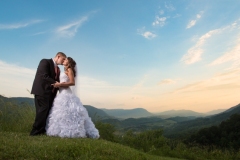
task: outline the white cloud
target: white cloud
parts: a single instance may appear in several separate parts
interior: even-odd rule
[[[148,39],[151,39],[156,37],[156,35],[148,31],[147,31],[143,33],[142,36]]]
[[[8,29],[15,29],[27,27],[27,26],[38,23],[43,22],[43,20],[33,20],[28,22],[22,23],[24,22],[12,24],[0,24],[0,28],[1,30]]]
[[[176,18],[182,15],[177,14],[174,16],[169,15],[169,12],[171,12],[175,10],[175,9],[172,4],[169,4],[165,3],[164,9],[160,9],[158,13],[155,17],[155,19],[152,23],[152,26],[156,26],[154,27],[158,26],[162,27],[165,26],[167,19],[174,18]],[[168,13],[168,15],[166,16],[162,16],[166,13]]]
[[[82,24],[88,20],[88,18],[89,17],[85,16],[83,17],[79,20],[63,26],[58,27],[56,30],[56,32],[59,36],[64,37],[71,37],[75,36],[77,32],[79,27],[83,25]]]
[[[167,17],[162,17],[156,16],[155,21],[151,24],[154,26],[158,26],[163,27],[164,26],[167,19]]]
[[[148,39],[152,39],[156,37],[157,35],[149,31],[145,31],[145,27],[142,28],[137,30],[138,34],[142,35],[144,38]]]
[[[196,22],[202,17],[203,11],[200,12],[200,13],[196,15],[196,19],[188,21],[190,22],[188,23],[186,28],[188,29],[196,25]]]

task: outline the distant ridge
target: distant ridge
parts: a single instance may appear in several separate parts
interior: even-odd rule
[[[129,109],[110,109],[100,108],[109,115],[114,117],[122,119],[133,118],[137,118],[146,117],[155,116],[155,115],[149,112],[145,109],[141,108]]]
[[[218,110],[213,110],[205,113],[203,114],[209,115],[213,115],[221,113],[227,110],[228,109],[216,109]]]
[[[155,113],[158,115],[168,117],[177,117],[175,116],[184,117],[190,117],[194,116],[195,117],[199,117],[206,116],[206,114],[200,113],[194,111],[188,110],[171,110],[162,112],[158,113]]]
[[[34,99],[33,98],[25,97],[11,97],[7,98],[9,97],[5,97],[1,95],[0,96],[0,104],[4,102],[12,102],[18,104],[25,103],[31,106],[35,105],[34,104]]]
[[[164,134],[169,137],[182,136],[180,135],[185,136],[187,132],[188,133],[194,132],[201,128],[205,127],[209,127],[214,125],[218,125],[223,121],[227,120],[231,115],[236,114],[240,114],[240,104],[237,105],[232,107],[223,112],[218,114],[205,117],[203,117],[197,118],[193,120],[185,121],[177,123],[170,128],[166,129]]]

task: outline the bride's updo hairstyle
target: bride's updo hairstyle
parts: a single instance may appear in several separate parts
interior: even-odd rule
[[[75,69],[76,63],[71,57],[67,57],[68,61],[68,68],[71,68],[73,70],[74,76],[75,78],[76,74],[76,70]]]

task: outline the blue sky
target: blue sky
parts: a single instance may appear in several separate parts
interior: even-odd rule
[[[64,0],[52,1],[43,0],[39,1],[34,0],[16,1],[11,0],[0,2],[0,56],[0,89],[0,94],[10,97],[34,97],[29,93],[39,61],[43,58],[52,58],[60,50],[77,61],[79,76],[79,96],[82,102],[100,108],[120,108],[124,109],[139,108],[144,108],[152,112],[158,112],[175,109],[184,109],[205,112],[217,109],[229,108],[239,103],[240,76],[240,17],[240,0],[180,0],[176,1],[150,0],[118,0],[114,1],[108,0],[88,0],[68,1]]]

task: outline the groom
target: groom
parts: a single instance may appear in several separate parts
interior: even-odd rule
[[[36,114],[34,123],[31,132],[30,131],[30,136],[40,135],[45,133],[45,129],[46,121],[54,99],[57,93],[57,89],[56,89],[50,84],[53,84],[57,82],[59,82],[59,77],[60,71],[58,65],[62,65],[63,61],[65,60],[66,56],[63,52],[58,52],[54,58],[52,59],[42,59],[39,64],[36,73],[32,88],[31,94],[34,94],[34,98],[36,110]]]

